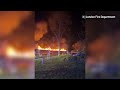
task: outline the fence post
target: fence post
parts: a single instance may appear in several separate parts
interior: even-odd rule
[[[44,57],[42,57],[42,64],[44,64]]]

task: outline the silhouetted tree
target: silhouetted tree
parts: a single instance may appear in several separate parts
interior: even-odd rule
[[[67,12],[63,11],[53,11],[52,13],[51,11],[48,19],[48,21],[50,29],[54,34],[58,42],[58,50],[59,48],[58,53],[58,57],[60,55],[60,51],[61,47],[60,43],[64,33],[68,30],[70,30],[71,21],[70,16]]]

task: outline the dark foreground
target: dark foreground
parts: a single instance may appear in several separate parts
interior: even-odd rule
[[[0,57],[0,79],[33,79],[34,77],[34,61],[31,59],[19,58],[9,59],[11,58]]]
[[[58,56],[54,57],[53,57],[49,60],[45,60],[44,64],[42,64],[40,59],[36,60],[35,63],[35,78],[38,79],[84,79],[85,77],[85,62],[84,64],[85,60],[81,58],[79,57],[81,56],[75,56],[63,55],[64,56],[56,57]]]

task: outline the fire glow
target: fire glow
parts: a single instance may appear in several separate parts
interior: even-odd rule
[[[11,58],[34,58],[34,54],[33,51],[25,52],[19,52],[12,47],[7,47],[6,50],[6,55]]]
[[[39,46],[38,45],[38,50],[45,50],[56,51],[60,51],[58,50],[60,49],[51,49],[50,47],[48,48],[42,48]],[[61,49],[60,50],[61,51],[68,51],[63,48]]]

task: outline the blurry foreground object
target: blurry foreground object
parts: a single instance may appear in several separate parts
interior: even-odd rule
[[[0,25],[0,79],[33,79],[34,77],[34,13],[31,11],[0,11],[0,20],[1,18]]]
[[[86,78],[89,79],[120,79],[120,46],[120,39],[119,41],[120,35],[120,26],[119,22],[120,18],[120,12],[108,11],[96,11],[92,12],[86,12],[87,15],[113,15],[117,17],[114,19],[105,19],[107,20],[101,19],[87,19],[86,22],[87,40],[88,45],[87,50],[88,53],[86,63]]]

